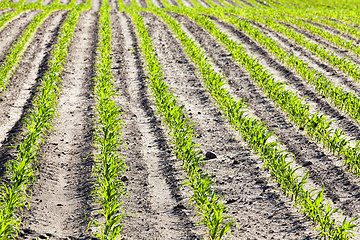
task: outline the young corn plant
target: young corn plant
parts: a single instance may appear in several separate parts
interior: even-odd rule
[[[25,10],[17,9],[16,10],[4,13],[0,18],[0,31],[4,29],[11,20],[16,16],[23,12]]]
[[[252,26],[248,21],[233,17],[227,16],[224,20],[233,24],[239,29],[243,30],[245,32],[252,38],[270,51],[276,57],[288,67],[293,69],[307,82],[313,85],[320,94],[327,98],[336,106],[341,110],[342,110],[357,121],[360,121],[360,114],[358,110],[360,107],[360,98],[354,93],[345,91],[341,86],[337,86],[317,70],[309,68],[307,63],[278,46],[276,41],[266,36],[258,29]]]
[[[344,156],[343,162],[355,175],[360,175],[359,154],[360,149],[356,147],[352,147],[350,140],[344,135],[337,137],[333,136],[335,130],[330,125],[330,121],[324,116],[322,116],[317,112],[310,114],[309,110],[310,106],[304,103],[303,100],[290,90],[285,89],[284,83],[277,82],[271,74],[254,58],[247,54],[243,47],[236,42],[230,39],[227,35],[220,31],[216,25],[207,17],[195,13],[191,9],[181,8],[174,8],[171,10],[187,15],[211,33],[216,39],[220,41],[231,54],[234,60],[241,66],[247,70],[252,78],[259,86],[280,108],[288,114],[289,119],[295,123],[300,128],[304,128],[309,136],[313,137],[318,142],[324,146],[328,147],[330,151],[334,152],[338,155]],[[196,11],[204,13],[211,14],[212,10],[202,8]],[[341,148],[333,148],[333,141],[342,146]],[[222,18],[225,18],[223,13],[219,11],[216,14]]]
[[[302,46],[306,47],[309,51],[313,53],[323,60],[329,63],[336,68],[342,71],[349,76],[353,78],[356,82],[360,81],[360,69],[356,63],[345,57],[341,57],[337,56],[333,51],[328,50],[320,44],[314,43],[310,39],[288,27],[275,21],[274,19],[279,19],[278,14],[268,13],[265,18],[262,14],[247,14],[242,11],[234,10],[232,12],[237,15],[245,16],[252,20],[263,24],[275,31],[280,33]]]

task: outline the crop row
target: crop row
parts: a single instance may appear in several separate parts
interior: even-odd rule
[[[93,194],[101,209],[97,211],[104,219],[96,219],[89,223],[96,227],[98,231],[94,233],[94,236],[102,240],[120,238],[120,232],[122,228],[122,219],[124,215],[122,207],[122,198],[128,193],[121,178],[125,172],[127,168],[126,164],[119,152],[124,143],[122,137],[122,129],[124,124],[121,119],[122,111],[120,107],[115,103],[114,99],[116,92],[114,88],[113,77],[111,73],[112,60],[111,55],[111,33],[110,6],[107,0],[103,0],[101,6],[98,27],[97,61],[96,66],[96,76],[94,79],[94,93],[96,101],[96,123],[94,141],[97,148],[98,152],[95,156],[95,165],[93,168],[93,174],[96,180],[95,187]]]
[[[12,12],[30,10],[45,10],[49,8],[51,5],[54,9],[58,10],[62,9],[63,10],[69,10],[76,6],[76,0],[72,0],[67,4],[61,4],[60,5],[59,0],[55,0],[50,3],[52,4],[44,5],[42,4],[42,0],[40,1],[35,2],[31,3],[26,3],[26,0],[22,0],[18,2],[2,1],[0,3],[0,9],[11,9],[15,11],[9,11],[10,15]],[[92,2],[87,1],[88,6]]]
[[[284,82],[277,82],[271,74],[251,56],[247,54],[244,48],[229,38],[229,36],[219,30],[215,24],[211,20],[207,19],[208,25],[204,25],[205,21],[201,22],[203,27],[207,29],[210,33],[222,43],[232,55],[233,59],[238,62],[240,66],[242,66],[249,71],[250,75],[271,99],[287,113],[290,119],[300,128],[305,129],[307,134],[335,154],[344,156],[344,162],[352,172],[358,175],[360,171],[360,156],[359,141],[352,147],[352,142],[347,138],[343,131],[339,128],[336,129],[331,126],[331,122],[323,115],[318,112],[310,113],[310,106],[304,103],[303,100],[291,91],[286,89]],[[221,11],[214,13],[214,9],[197,8],[199,12],[220,16],[222,15]],[[187,14],[195,20],[202,17],[190,10],[184,11],[185,7],[181,8],[183,14]],[[175,11],[181,12],[179,8],[174,8]],[[189,13],[193,13],[191,16]]]
[[[54,10],[51,8],[46,10],[35,16],[31,22],[26,28],[20,37],[14,42],[12,47],[10,48],[9,52],[5,57],[5,59],[0,68],[0,92],[5,92],[7,85],[18,65],[22,57],[34,36],[35,36],[37,31],[42,24],[45,20]]]
[[[328,19],[332,17],[332,15],[328,14],[327,14],[325,18],[324,16],[319,16],[318,14],[310,12],[306,12],[305,13],[303,9],[294,10],[296,9],[281,9],[278,14],[281,14],[293,17],[307,21],[315,22],[316,23],[320,23],[348,34],[355,38],[360,39],[360,33],[359,29],[353,26],[351,26],[345,23],[335,21]],[[328,13],[327,10],[325,13]],[[267,16],[267,13],[263,13],[266,14]],[[354,21],[353,24],[355,23]]]
[[[335,19],[350,23],[354,21],[359,19],[358,14],[355,8],[358,3],[357,1],[328,1],[324,2],[318,1],[294,1],[288,2],[290,1],[283,0],[277,1],[272,2],[281,3],[276,5],[279,9],[286,11],[287,9],[291,9],[300,12],[306,11],[311,12],[312,15],[316,16],[325,17],[329,19]]]
[[[6,166],[6,175],[10,178],[3,183],[0,189],[0,239],[6,239],[16,238],[21,222],[21,217],[22,209],[28,205],[29,187],[34,181],[36,177],[36,171],[37,155],[39,154],[40,146],[48,132],[52,130],[51,120],[56,116],[57,106],[57,99],[61,89],[60,84],[61,82],[60,75],[63,70],[68,51],[68,47],[72,39],[73,33],[80,14],[85,6],[81,4],[70,12],[60,31],[57,43],[53,49],[51,58],[49,62],[49,70],[46,72],[41,80],[41,86],[39,87],[37,96],[33,99],[32,104],[33,107],[26,117],[24,126],[25,130],[22,135],[22,139],[19,145],[13,146],[17,152],[17,157],[9,161]]]
[[[318,92],[329,99],[332,103],[352,117],[358,122],[360,119],[360,114],[358,110],[360,106],[360,98],[354,93],[345,91],[341,86],[337,86],[323,74],[315,69],[311,69],[306,62],[281,48],[276,41],[266,36],[257,28],[252,26],[248,21],[233,17],[226,17],[227,21],[230,22],[240,29],[244,31],[256,41],[266,48],[281,62],[285,63],[287,67],[294,69],[304,80],[313,85]],[[360,77],[360,74],[358,67],[354,69]],[[268,21],[266,18],[264,21]]]
[[[181,160],[184,169],[187,174],[187,179],[184,183],[192,189],[192,195],[189,200],[194,206],[199,217],[201,218],[198,223],[207,226],[209,239],[220,239],[225,236],[234,222],[228,219],[226,215],[227,209],[223,202],[222,197],[217,195],[214,188],[215,184],[212,176],[200,168],[204,163],[204,158],[201,153],[200,146],[194,142],[193,138],[196,134],[190,121],[183,111],[184,106],[179,106],[175,97],[163,79],[163,73],[161,65],[155,54],[154,48],[146,27],[142,18],[138,12],[138,8],[133,7],[125,8],[123,2],[119,1],[120,9],[125,9],[130,16],[137,30],[142,53],[145,60],[145,64],[148,74],[149,88],[153,95],[159,112],[162,114],[163,120],[169,129],[172,142],[174,146],[174,153],[177,159]]]
[[[285,15],[290,16],[299,20],[305,20],[320,23],[341,31],[345,32],[351,35],[356,38],[360,39],[360,33],[359,29],[352,25],[359,25],[360,21],[358,17],[358,13],[352,9],[348,9],[330,8],[327,6],[314,6],[316,3],[312,1],[311,4],[311,8],[309,8],[289,6],[289,2],[273,1],[275,2],[266,2],[274,7],[270,8],[267,8],[263,5],[261,9],[247,9],[253,12],[255,12],[265,16],[269,16],[274,14],[281,15]],[[324,38],[328,38],[328,40],[333,39],[336,41],[343,42],[342,44],[346,44],[340,37],[337,41],[338,36],[328,36]],[[321,33],[319,31],[320,35],[325,34],[329,34],[325,32]],[[228,7],[232,8],[235,6],[225,5]],[[322,29],[313,29],[317,32]],[[303,4],[303,1],[297,4]],[[300,23],[301,26],[304,23]],[[345,4],[340,4],[343,6]]]
[[[25,29],[22,34],[13,44],[6,55],[4,61],[0,67],[0,95],[5,91],[10,79],[15,71],[21,60],[23,55],[42,24],[46,19],[49,16],[55,11],[62,9],[71,9],[75,3],[64,6],[66,5],[60,7],[58,3],[54,2],[52,4],[42,7],[43,10],[37,15],[34,17],[30,23]],[[31,5],[24,5],[24,3],[18,2],[20,6],[19,9],[5,13],[0,19],[0,30],[4,29],[9,22],[15,17],[27,10],[37,9],[35,6],[29,7]]]
[[[0,18],[0,31],[4,29],[11,20],[16,16],[24,11],[24,10],[17,9],[17,10],[12,11],[4,13]]]
[[[356,81],[360,81],[360,70],[357,64],[347,58],[337,56],[337,54],[329,50],[319,44],[313,42],[302,34],[298,33],[289,27],[274,21],[274,19],[285,22],[289,22],[295,25],[301,26],[312,32],[322,32],[322,34],[328,36],[326,39],[330,40],[335,43],[338,42],[342,42],[342,46],[346,45],[348,49],[359,49],[353,42],[344,42],[345,40],[339,37],[321,30],[321,29],[303,21],[292,17],[288,17],[283,13],[289,13],[289,10],[280,13],[268,10],[266,11],[260,11],[245,9],[240,9],[232,7],[228,8],[221,8],[213,4],[213,7],[224,12],[229,13],[248,18],[253,21],[261,23],[273,30],[281,33],[294,41],[298,44],[307,48],[311,52],[332,65],[350,76]],[[210,4],[212,1],[205,1]],[[228,15],[227,18],[233,20]],[[294,15],[298,12],[292,14]],[[249,27],[251,27],[248,22]]]
[[[349,222],[344,221],[342,227],[335,226],[335,220],[331,218],[332,213],[337,211],[330,208],[323,203],[322,195],[323,191],[319,192],[316,197],[305,190],[302,185],[306,180],[306,176],[301,179],[300,183],[296,182],[299,178],[285,160],[287,155],[282,152],[278,143],[271,143],[267,142],[268,138],[273,134],[267,132],[264,124],[253,118],[248,117],[243,110],[245,104],[240,101],[236,102],[226,90],[222,87],[224,84],[223,77],[215,72],[212,68],[206,56],[186,34],[181,30],[181,26],[173,19],[163,12],[158,9],[152,9],[151,11],[161,17],[170,27],[182,43],[186,51],[197,66],[202,75],[205,84],[221,108],[230,119],[230,121],[239,131],[243,130],[243,136],[245,140],[250,140],[249,144],[261,155],[261,149],[266,149],[265,160],[270,160],[264,164],[269,169],[273,169],[272,174],[282,187],[285,192],[293,197],[297,203],[302,202],[299,205],[308,210],[309,215],[315,223],[319,223],[321,228],[321,234],[325,236],[330,235],[335,238],[340,239],[347,239],[348,235],[352,235],[351,231],[354,226]],[[277,159],[274,163],[272,158],[266,159],[269,155]],[[313,204],[307,205],[311,202]],[[148,9],[142,9],[145,11]]]
[[[313,222],[320,225],[321,236],[329,236],[335,239],[347,239],[353,235],[353,228],[356,226],[351,223],[357,218],[355,218],[350,221],[343,221],[338,227],[335,219],[332,219],[332,214],[338,211],[338,209],[331,209],[330,205],[326,204],[323,198],[323,191],[316,192],[306,190],[303,185],[306,182],[307,174],[303,177],[297,176],[294,169],[290,168],[291,163],[286,161],[286,159],[290,153],[282,151],[279,142],[270,142],[269,139],[273,134],[267,130],[266,125],[254,117],[250,117],[246,112],[245,103],[240,100],[236,101],[224,87],[226,80],[222,75],[216,72],[212,66],[211,61],[205,54],[203,50],[181,29],[181,25],[163,11],[159,9],[153,8],[151,10],[143,9],[145,11],[150,11],[162,18],[164,22],[166,22],[183,45],[184,49],[195,64],[201,74],[204,84],[218,105],[233,127],[240,132],[244,140],[247,141],[249,146],[262,157],[266,169],[270,170],[272,176],[280,185],[283,191],[293,199],[302,209]],[[217,26],[211,24],[207,18],[197,15],[197,22],[207,29],[212,29]],[[185,13],[184,9],[173,8],[170,10]],[[190,17],[195,13],[189,11],[187,12]]]
[[[330,64],[344,72],[346,74],[352,77],[355,81],[360,82],[360,70],[357,64],[347,58],[337,56],[337,54],[329,50],[319,44],[313,42],[300,33],[297,33],[293,30],[281,24],[277,23],[273,20],[268,17],[274,18],[274,15],[268,15],[267,19],[260,16],[256,17],[257,16],[253,15],[255,21],[259,21],[263,23],[272,29],[281,33],[288,37],[294,41],[298,44],[307,48],[311,52],[315,54],[323,60],[330,63]],[[286,18],[288,22],[293,18],[288,18],[282,17],[281,20],[285,20]],[[353,43],[349,43],[350,45],[355,46]],[[297,20],[296,22],[302,22]],[[291,21],[292,23],[295,21]]]

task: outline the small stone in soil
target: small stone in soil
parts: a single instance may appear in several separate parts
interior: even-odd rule
[[[237,159],[235,159],[232,164],[235,165],[239,164],[241,162]]]
[[[305,161],[303,164],[304,167],[309,166],[313,164],[311,161]]]
[[[206,159],[213,159],[217,158],[216,154],[210,151],[208,151],[208,153],[207,151],[205,155]]]
[[[120,179],[124,182],[128,181],[128,178],[125,176],[124,176]]]
[[[255,184],[261,184],[265,183],[264,179],[259,178],[257,179],[256,180]]]
[[[236,199],[228,199],[227,202],[227,204],[230,204],[236,202]]]

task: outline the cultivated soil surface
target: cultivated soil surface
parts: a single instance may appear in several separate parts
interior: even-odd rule
[[[171,140],[149,92],[144,63],[139,47],[136,31],[128,14],[118,11],[116,1],[111,1],[113,75],[117,94],[116,101],[123,111],[122,118],[125,124],[122,135],[127,147],[120,149],[128,168],[123,180],[128,190],[128,196],[123,199],[123,207],[126,214],[121,239],[133,240],[190,239],[204,239],[205,227],[196,224],[199,219],[189,201],[191,192],[183,184],[185,176],[181,165],[172,152]],[[253,152],[232,128],[204,87],[200,74],[169,27],[159,18],[150,13],[141,12],[152,39],[156,53],[163,66],[165,79],[194,125],[197,136],[196,140],[204,154],[209,151],[215,153],[216,158],[208,160],[203,168],[214,175],[217,194],[225,196],[224,201],[229,210],[228,215],[234,219],[237,225],[231,228],[232,239],[273,239],[282,240],[319,239],[312,224],[294,205],[263,168],[262,159]],[[19,239],[65,239],[80,240],[90,239],[95,228],[87,225],[90,220],[99,217],[93,212],[99,209],[91,194],[94,187],[92,172],[95,149],[93,145],[94,109],[93,83],[98,35],[97,25],[101,0],[94,0],[91,10],[83,12],[79,20],[62,77],[62,89],[58,102],[58,115],[53,122],[54,129],[45,138],[38,161],[37,181],[31,188],[30,206],[24,210]],[[231,94],[238,99],[245,99],[251,112],[268,125],[284,145],[284,149],[294,154],[296,159],[295,165],[302,167],[309,172],[309,182],[319,189],[325,186],[325,198],[348,217],[358,217],[360,210],[360,180],[343,167],[340,160],[308,137],[289,120],[286,114],[269,99],[249,76],[246,71],[233,61],[226,49],[203,29],[187,17],[173,13],[168,13],[182,24],[184,30],[204,49],[218,71],[227,78]],[[0,101],[0,171],[6,180],[5,163],[16,156],[14,149],[8,147],[19,144],[23,130],[23,120],[32,107],[32,100],[37,93],[41,78],[48,68],[48,61],[60,28],[67,15],[68,11],[58,11],[50,15],[38,30]],[[214,19],[219,28],[241,44],[280,80],[285,82],[315,109],[327,115],[353,139],[360,140],[360,126],[319,94],[293,71],[281,63],[266,50],[242,32],[218,19]],[[281,46],[308,61],[310,66],[324,72],[331,80],[359,94],[360,87],[348,77],[333,68],[302,47],[296,47],[292,41],[258,24],[252,23],[263,28],[264,34],[277,40]],[[0,33],[0,63],[2,63],[9,49],[38,11],[28,11],[13,19]],[[340,50],[323,40],[324,45],[333,50]],[[341,53],[356,62],[360,61],[348,53]],[[145,0],[138,0],[139,6],[146,7]],[[156,6],[163,7],[161,1],[153,1]],[[307,33],[308,37],[318,41],[316,37]],[[191,1],[184,1],[185,5],[191,6]]]

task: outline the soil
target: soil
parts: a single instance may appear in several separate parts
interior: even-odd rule
[[[123,199],[124,218],[121,239],[133,240],[152,239],[203,239],[206,228],[196,223],[200,220],[189,201],[192,192],[182,184],[186,177],[180,162],[174,156],[169,131],[163,123],[148,89],[147,75],[134,26],[128,14],[118,11],[118,0],[111,0],[112,44],[112,72],[115,88],[118,93],[115,100],[122,110],[124,146],[120,150],[128,169],[123,179],[129,194]],[[164,79],[177,98],[179,105],[184,105],[184,112],[194,124],[197,135],[195,139],[204,154],[211,151],[216,157],[205,162],[203,169],[213,175],[217,194],[222,195],[230,217],[238,224],[231,229],[232,239],[287,239],[295,240],[320,238],[312,223],[299,211],[263,168],[263,160],[250,149],[221,113],[204,86],[200,74],[168,26],[158,17],[149,13],[141,12],[154,46],[156,55],[163,66]],[[94,0],[92,10],[83,12],[77,25],[62,76],[61,92],[58,101],[58,114],[52,123],[54,129],[45,138],[37,164],[37,181],[31,188],[30,207],[22,211],[23,222],[18,239],[82,240],[91,239],[95,228],[88,221],[100,217],[93,212],[100,209],[91,194],[95,180],[91,173],[94,163],[93,129],[95,122],[93,87],[95,72],[99,9],[102,0]],[[229,90],[235,98],[246,100],[250,112],[262,120],[284,145],[284,149],[294,154],[296,160],[294,164],[309,172],[309,182],[319,188],[325,186],[325,198],[348,217],[357,217],[360,210],[360,180],[341,165],[341,160],[313,141],[294,125],[282,111],[269,99],[249,76],[231,57],[224,47],[189,18],[173,13],[168,13],[180,22],[187,34],[200,45],[213,61],[215,69],[227,78]],[[14,149],[8,147],[20,142],[25,117],[32,108],[32,100],[36,95],[41,79],[48,68],[48,62],[60,28],[69,11],[56,11],[42,24],[25,53],[0,102],[0,169],[3,179],[8,178],[5,172],[6,162],[16,157]],[[328,115],[351,138],[359,140],[360,126],[317,93],[315,89],[307,84],[293,71],[280,62],[270,53],[245,34],[220,20],[214,19],[219,28],[240,44],[281,81],[285,82],[316,110]],[[266,35],[276,40],[282,47],[309,62],[309,66],[322,72],[333,81],[359,94],[360,87],[349,78],[301,47],[295,46],[289,39],[256,23],[252,23],[262,29]],[[15,18],[0,32],[0,62],[4,60],[6,54],[27,25],[38,12],[30,10]],[[325,41],[318,41],[333,50],[340,50]],[[146,0],[137,0],[138,5],[147,7]],[[156,0],[154,6],[163,7],[162,1]],[[315,42],[319,38],[306,34]],[[357,58],[347,53],[339,52],[345,56]],[[184,1],[184,5],[192,5],[191,1]],[[169,1],[172,5],[176,5],[176,1]],[[70,0],[61,0],[62,4]]]

